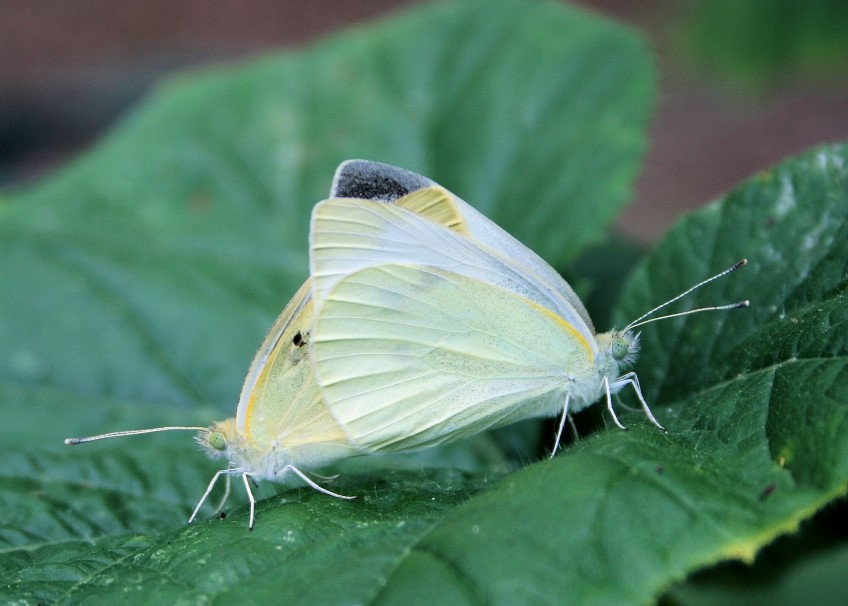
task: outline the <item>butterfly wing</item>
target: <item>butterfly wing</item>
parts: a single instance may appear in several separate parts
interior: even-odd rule
[[[317,306],[311,357],[324,398],[354,444],[369,450],[395,450],[417,448],[459,438],[526,417],[555,413],[563,405],[566,382],[590,377],[597,346],[592,332],[568,300],[530,268],[455,230],[449,230],[403,207],[339,199],[322,202],[313,212],[311,239],[312,280]],[[419,197],[433,196],[433,206],[455,203],[430,188],[416,192]]]
[[[275,321],[259,348],[251,364],[241,392],[236,418],[236,429],[243,439],[256,448],[270,448],[274,445],[317,462],[323,458],[331,458],[330,453],[343,450],[348,439],[322,398],[308,359],[310,335],[313,317],[312,286],[308,280],[298,291]],[[411,212],[417,213],[450,229],[462,231],[464,223],[452,203],[452,195],[441,189],[439,195],[422,197],[415,194],[407,195],[401,203]]]
[[[313,314],[311,284],[307,281],[297,292],[291,301],[277,318],[254,358],[242,391],[236,417],[236,429],[247,443],[260,450],[270,450],[276,446],[288,452],[291,456],[317,464],[334,459],[336,453],[350,450],[345,432],[326,405],[319,391],[308,357]]]
[[[329,449],[346,448],[348,428],[342,426],[323,400],[308,358],[310,333],[313,316],[312,286],[308,281],[301,288],[273,325],[253,360],[242,390],[236,418],[238,432],[251,444],[312,451],[318,458]],[[520,258],[522,254],[531,259],[523,266],[507,257],[494,263],[487,255],[482,255],[485,276],[491,274],[493,264],[509,288],[520,293],[527,292],[549,306],[547,297],[540,297],[525,285],[514,283],[514,276],[533,271],[532,253],[514,240],[517,247],[513,247],[507,234],[454,195],[422,177],[403,171],[405,181],[390,192],[392,201],[402,209],[402,216],[413,216],[429,227],[438,226],[439,231],[451,231],[459,242],[472,236],[465,214],[471,218],[477,232]],[[403,225],[404,237],[399,239],[395,251],[384,246],[385,237],[393,237],[391,231],[372,224],[371,248],[387,253],[381,258],[394,260],[408,258],[418,225]],[[374,262],[373,254],[363,263],[350,253],[358,246],[345,239],[346,244],[340,252],[344,262],[337,273],[324,275],[325,286],[353,269]],[[472,258],[476,247],[466,248],[467,241],[457,249],[448,247],[448,258],[437,255],[438,262],[452,264],[451,255],[477,263],[481,260]],[[364,200],[334,200],[334,204],[343,206],[342,213],[348,213],[351,207],[386,207],[385,201],[375,203]],[[591,348],[594,344],[590,331],[580,320],[580,312],[566,305],[566,311],[575,317],[577,329]],[[357,181],[345,173],[334,182],[334,188],[362,187],[363,180]],[[429,239],[418,251],[438,250],[438,231],[435,239]],[[323,268],[330,267],[336,257],[332,254],[324,259]],[[543,267],[561,281],[554,271],[536,257]],[[417,187],[422,188],[398,198],[401,193]],[[542,283],[536,271],[535,282]],[[409,174],[421,181],[410,180]],[[396,220],[390,217],[389,226]]]
[[[592,321],[581,300],[562,276],[538,255],[469,204],[454,196],[454,203],[457,213],[463,218],[464,228],[469,238],[496,251],[502,255],[509,258],[520,267],[525,275],[532,276],[534,283],[545,286],[549,291],[556,293],[558,298],[564,299],[571,311],[575,313],[586,326],[588,333],[594,334],[595,330]]]
[[[594,353],[597,349],[592,328],[585,322],[581,311],[575,308],[559,282],[540,276],[533,265],[526,265],[514,256],[503,254],[500,250],[533,254],[503,231],[494,247],[462,234],[468,233],[467,208],[458,206],[454,197],[440,187],[433,187],[411,194],[419,198],[432,197],[431,213],[440,217],[439,206],[449,206],[462,215],[461,229],[447,229],[423,215],[405,208],[401,198],[395,206],[361,200],[331,199],[318,204],[313,211],[310,238],[310,258],[313,293],[319,306],[335,282],[363,268],[404,261],[450,271],[486,282],[528,299],[561,317],[579,333]],[[548,266],[547,273],[556,274]]]
[[[562,277],[537,255],[507,233],[495,223],[452,193],[443,190],[453,201],[454,210],[465,222],[464,231],[470,238],[497,250],[536,275],[536,281],[547,283],[564,297],[594,334],[592,322],[581,301]],[[366,160],[348,160],[338,166],[329,198],[355,198],[393,202],[414,192],[439,186],[428,178],[398,167]]]
[[[329,290],[317,317],[312,339],[312,360],[326,401],[354,444],[370,451],[405,450],[451,441],[524,418],[556,414],[563,405],[568,376],[586,376],[591,370],[593,355],[584,339],[567,322],[534,302],[502,288],[456,273],[422,265],[385,264],[357,271],[339,281]]]
[[[376,200],[387,202],[392,202],[413,192],[436,184],[429,179],[413,172],[395,166],[366,160],[352,159],[343,162],[338,166],[334,175],[329,198],[350,198]]]

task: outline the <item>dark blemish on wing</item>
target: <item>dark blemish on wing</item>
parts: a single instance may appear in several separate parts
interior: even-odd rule
[[[308,355],[305,346],[308,342],[309,336],[309,331],[298,331],[294,336],[291,341],[292,346],[289,349],[288,354],[288,358],[293,365],[297,364]]]

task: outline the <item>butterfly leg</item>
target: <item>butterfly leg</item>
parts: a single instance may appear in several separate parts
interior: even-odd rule
[[[250,487],[248,479],[249,478],[248,473],[242,473],[242,477],[246,492],[250,502],[249,530],[252,531],[254,527],[255,517],[255,507],[256,501]]]
[[[666,431],[665,429],[657,420],[650,409],[642,394],[638,378],[636,373],[631,371],[616,379],[614,385],[618,386],[622,386],[628,383],[632,385],[641,404],[643,411],[651,422],[653,424],[662,431]]]
[[[580,439],[580,436],[576,424],[574,420],[574,417],[571,413],[568,417],[568,420],[572,434],[573,441],[576,441]]]
[[[326,476],[313,472],[311,474],[325,481],[331,481],[337,479],[339,476],[339,474],[335,474],[331,476]]]
[[[224,507],[230,495],[231,491],[231,474],[226,474],[225,481],[225,490],[224,494],[221,499],[213,514],[214,515],[218,514]]]
[[[613,408],[612,401],[610,386],[608,378],[604,375],[603,381],[606,395],[607,403],[607,408],[616,426],[623,430],[628,430],[619,420]],[[616,381],[616,385],[620,384],[621,379]]]
[[[230,469],[225,469],[216,472],[209,484],[205,492],[196,506],[188,521],[188,525],[192,523],[196,517],[201,507],[211,492],[220,476],[224,474],[230,474],[234,471]]]
[[[294,473],[315,490],[322,493],[333,497],[350,500],[355,498],[355,496],[347,496],[338,494],[322,487],[309,478],[302,472],[292,465],[287,465],[277,472],[278,475],[282,475],[289,471]]]
[[[557,431],[553,448],[550,456],[551,460],[556,454],[559,448],[562,434],[566,420],[570,418],[568,415],[569,404],[570,398],[570,394],[566,394],[566,397],[560,422]],[[572,428],[573,426],[573,419],[572,422]]]

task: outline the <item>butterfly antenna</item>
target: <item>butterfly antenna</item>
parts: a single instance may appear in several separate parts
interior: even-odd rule
[[[625,327],[621,332],[625,333],[638,326],[663,319],[665,319],[707,311],[712,311],[734,309],[748,307],[751,303],[747,300],[725,305],[700,308],[687,311],[658,317],[647,320],[644,320],[661,309],[679,300],[701,287],[739,269],[747,265],[747,259],[742,259],[732,266],[717,274],[698,283],[669,300],[652,309],[635,320]]]
[[[174,430],[197,431],[207,430],[207,427],[179,426],[164,427],[136,430],[131,430],[114,432],[93,436],[78,438],[68,438],[63,441],[68,445],[75,445],[88,442],[110,438],[135,435]]]

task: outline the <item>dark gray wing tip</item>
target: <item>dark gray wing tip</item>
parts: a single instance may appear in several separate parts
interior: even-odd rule
[[[427,178],[405,169],[386,164],[365,160],[359,160],[353,159],[341,163],[336,170],[330,193],[330,198],[355,198],[391,202],[413,192],[436,184]]]

